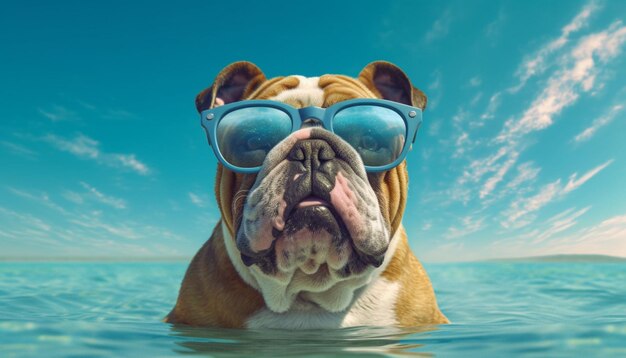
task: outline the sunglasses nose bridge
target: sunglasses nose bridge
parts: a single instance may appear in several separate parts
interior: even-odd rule
[[[302,122],[302,127],[314,126],[321,125],[323,126],[323,121],[325,112],[325,108],[310,106],[312,107],[307,107],[298,109],[299,115]]]

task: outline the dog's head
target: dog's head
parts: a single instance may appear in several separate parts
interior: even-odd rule
[[[316,121],[305,122],[303,127],[270,149],[258,174],[240,174],[219,165],[216,180],[216,194],[221,212],[226,244],[230,257],[241,276],[250,284],[260,290],[269,308],[277,312],[284,312],[297,303],[313,303],[329,311],[342,311],[351,301],[355,290],[368,282],[377,268],[385,263],[391,239],[399,227],[405,206],[407,190],[407,176],[405,162],[387,171],[368,174],[358,153],[348,142],[324,128]],[[380,98],[422,108],[426,107],[426,97],[421,91],[413,87],[405,74],[393,64],[380,61],[367,65],[356,78],[338,75],[327,75],[311,78],[292,76],[267,79],[258,67],[248,62],[236,62],[223,69],[216,78],[214,84],[196,97],[196,106],[199,111],[242,100],[259,99],[279,101],[297,108],[312,106],[325,108],[345,100],[360,98]],[[233,141],[232,146],[249,145]],[[354,136],[362,136],[355,127]]]

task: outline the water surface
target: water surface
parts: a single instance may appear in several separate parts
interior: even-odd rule
[[[186,263],[0,263],[0,356],[167,356],[198,353],[211,356],[401,356],[411,355],[470,356],[503,356],[512,355],[541,356],[626,356],[626,264],[546,263],[478,263],[426,265],[436,290],[441,309],[453,323],[448,325],[422,327],[414,330],[398,330],[386,328],[360,328],[306,331],[201,329],[171,326],[160,321],[175,302]]]

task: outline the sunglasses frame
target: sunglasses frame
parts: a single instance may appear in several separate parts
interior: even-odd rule
[[[380,99],[353,99],[336,103],[326,108],[311,106],[298,109],[282,102],[267,100],[247,100],[234,102],[200,112],[201,124],[205,131],[210,145],[220,163],[230,170],[241,173],[256,173],[260,171],[262,165],[256,167],[246,168],[233,165],[226,160],[220,151],[217,140],[217,129],[221,120],[229,113],[242,108],[259,107],[275,108],[284,112],[288,115],[292,123],[291,133],[303,128],[302,124],[307,120],[314,119],[320,121],[324,129],[334,133],[332,123],[335,115],[342,110],[355,106],[368,105],[386,108],[394,111],[405,121],[406,135],[403,149],[397,159],[392,163],[382,166],[364,166],[367,172],[379,172],[386,171],[395,167],[403,161],[416,137],[417,132],[422,121],[422,109],[392,101]]]

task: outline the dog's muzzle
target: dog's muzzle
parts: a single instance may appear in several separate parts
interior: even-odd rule
[[[362,272],[368,267],[381,265],[389,243],[389,229],[382,216],[376,195],[369,183],[362,163],[358,154],[350,145],[334,134],[321,128],[306,128],[293,133],[270,151],[244,205],[243,216],[236,234],[236,242],[243,261],[247,266],[256,265],[267,275],[293,272],[299,269],[308,275],[323,270],[329,274],[344,277]]]

